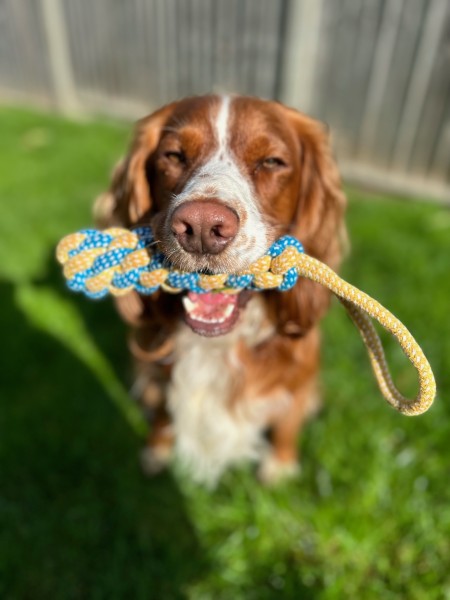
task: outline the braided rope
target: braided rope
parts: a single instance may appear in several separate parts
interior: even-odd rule
[[[235,293],[243,289],[251,289],[257,291],[268,289],[288,290],[296,284],[298,276],[305,277],[326,287],[335,294],[344,306],[360,332],[368,351],[372,367],[381,392],[390,405],[404,415],[416,415],[425,412],[433,402],[436,392],[436,385],[431,368],[422,350],[405,326],[391,313],[375,300],[342,279],[330,268],[316,259],[303,253],[303,248],[299,241],[289,236],[282,237],[271,246],[265,255],[250,265],[246,270],[233,274],[219,274],[211,275],[181,272],[172,267],[161,253],[152,249],[154,241],[150,227],[142,227],[132,231],[120,228],[112,228],[101,231],[91,229],[82,231],[63,238],[57,248],[57,259],[62,265],[69,289],[85,293],[89,298],[100,298],[109,293],[116,296],[127,294],[133,289],[142,294],[152,294],[160,288],[171,293],[187,290],[199,293],[214,291]],[[391,378],[380,339],[369,317],[376,320],[396,338],[405,354],[416,369],[419,379],[419,393],[413,401],[406,398],[397,390]]]
[[[120,228],[112,228],[101,231],[89,229],[67,236],[57,246],[57,258],[64,267],[63,271],[71,290],[80,291],[91,298],[101,298],[109,293],[115,296],[120,296],[126,294],[133,289],[144,295],[152,294],[160,287],[169,292],[174,293],[187,290],[198,293],[205,293],[215,290],[232,292],[244,289],[261,289],[276,288],[283,292],[296,284],[298,275],[295,265],[295,257],[304,251],[302,245],[294,237],[286,236],[274,243],[265,255],[253,263],[248,269],[237,274],[216,274],[186,273],[175,269],[160,252],[153,250],[154,240],[151,229],[147,227],[141,227],[131,231]],[[285,265],[292,261],[292,265],[276,273],[271,266],[271,260],[279,256]]]
[[[371,297],[340,278],[332,269],[310,256],[302,255],[297,266],[299,274],[325,286],[336,295],[348,312],[353,321],[358,328],[367,348],[373,371],[381,392],[388,403],[401,413],[410,416],[423,413],[432,405],[436,392],[436,385],[432,369],[419,345],[405,326],[392,313]],[[413,402],[407,399],[398,391],[393,382],[387,364],[381,341],[371,321],[370,316],[377,321],[397,339],[404,353],[416,369],[419,377],[419,393]]]

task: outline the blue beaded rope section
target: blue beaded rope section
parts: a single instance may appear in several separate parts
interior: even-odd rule
[[[86,288],[86,281],[111,268],[119,267],[127,256],[138,250],[146,250],[150,256],[148,264],[124,270],[119,268],[114,274],[111,284],[118,289],[134,288],[138,293],[145,295],[153,294],[160,288],[161,284],[150,287],[143,285],[140,281],[141,273],[163,269],[169,271],[164,285],[179,291],[186,290],[201,294],[211,292],[198,285],[203,274],[196,272],[183,272],[175,268],[162,253],[155,249],[153,233],[150,227],[143,226],[132,230],[138,237],[137,245],[133,248],[119,247],[108,250],[108,246],[113,242],[114,237],[106,232],[93,229],[85,229],[78,232],[85,238],[78,246],[67,253],[70,259],[94,249],[105,248],[105,252],[96,257],[93,261],[91,266],[74,274],[67,282],[68,287],[73,291],[83,293],[92,300],[102,298],[110,292],[106,285],[102,290],[94,292],[90,291]],[[244,271],[243,273],[229,274],[222,287],[216,291],[226,290],[235,291],[246,289],[257,291],[265,291],[253,283],[256,275]],[[300,254],[304,252],[303,246],[296,238],[286,235],[274,242],[264,255],[273,258],[279,256],[287,247],[294,247]],[[282,283],[275,288],[280,291],[290,290],[297,283],[298,277],[297,267],[292,267],[284,273]]]

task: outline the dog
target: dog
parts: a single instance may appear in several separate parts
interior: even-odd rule
[[[337,270],[341,259],[346,202],[323,124],[279,103],[251,97],[209,95],[172,102],[138,122],[128,154],[115,168],[109,190],[97,199],[94,212],[100,227],[151,225],[158,249],[180,270],[213,273],[239,272],[261,256],[276,239],[287,233],[301,240],[306,252]],[[146,297],[133,292],[116,300],[118,312],[131,327],[129,345],[137,369],[133,392],[154,415],[150,435],[141,457],[145,472],[153,475],[169,465],[173,452],[197,482],[214,485],[228,466],[247,460],[259,461],[258,474],[263,483],[275,483],[298,472],[297,438],[304,421],[319,408],[318,377],[320,344],[318,323],[329,307],[330,294],[323,286],[301,279],[291,291],[241,292],[235,295],[217,293],[197,294],[171,294],[161,291]]]

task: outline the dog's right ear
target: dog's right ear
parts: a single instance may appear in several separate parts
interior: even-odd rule
[[[127,157],[121,160],[114,168],[109,189],[98,197],[94,203],[93,214],[97,226],[101,228],[116,226],[129,227],[137,223],[151,211],[152,205],[151,191],[146,176],[146,163],[157,148],[163,127],[173,111],[175,102],[160,109],[137,123],[133,141]]]

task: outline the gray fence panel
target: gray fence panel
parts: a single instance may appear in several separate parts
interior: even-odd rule
[[[449,106],[450,82],[450,1],[445,0],[323,0],[321,36],[325,43],[318,65],[314,114],[329,123],[334,134],[336,149],[345,173],[351,178],[383,187],[390,187],[398,192],[423,194],[450,200],[450,137]]]
[[[67,28],[75,78],[80,96],[88,108],[96,109],[104,98],[106,111],[121,104],[126,112],[138,111],[144,107],[149,109],[182,96],[218,91],[238,91],[272,98],[276,92],[277,66],[282,40],[279,36],[285,1],[259,0],[130,0],[126,2],[115,0],[62,0],[67,21]]]
[[[35,101],[50,103],[53,98],[53,87],[50,75],[46,38],[42,18],[42,13],[40,5],[32,0],[1,0],[0,5],[0,89],[4,95],[10,94],[25,98],[29,98],[30,102]]]

